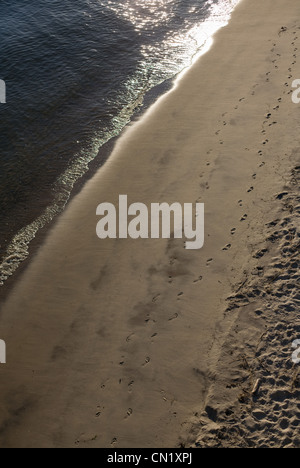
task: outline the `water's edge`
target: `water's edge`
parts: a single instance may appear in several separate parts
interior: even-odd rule
[[[54,229],[56,224],[74,198],[79,194],[85,185],[105,163],[109,158],[117,142],[128,128],[141,118],[146,111],[161,97],[172,89],[179,74],[170,79],[166,80],[162,83],[154,87],[147,92],[144,97],[143,102],[140,107],[136,109],[129,122],[121,131],[118,135],[113,137],[104,144],[100,149],[96,157],[89,162],[86,172],[75,182],[73,188],[65,205],[62,211],[48,221],[45,225],[38,229],[34,237],[28,244],[28,252],[24,259],[19,259],[14,266],[14,271],[1,283],[1,271],[2,265],[5,261],[5,257],[0,265],[0,303],[3,303],[13,288],[30,264],[38,250],[43,244],[51,230]]]
[[[135,102],[135,106],[132,110],[132,114],[127,119],[122,128],[113,136],[110,135],[108,141],[104,142],[98,151],[96,156],[92,154],[85,159],[79,158],[71,168],[68,185],[64,183],[64,173],[59,177],[55,185],[53,200],[43,200],[36,212],[32,213],[32,222],[30,222],[16,233],[10,233],[6,234],[8,239],[7,245],[2,249],[0,261],[0,296],[6,297],[6,292],[27,266],[31,258],[43,241],[49,230],[53,228],[58,218],[64,211],[70,202],[81,190],[85,184],[103,165],[109,157],[118,138],[122,136],[125,130],[141,117],[152,104],[160,97],[171,90],[176,80],[185,70],[190,68],[202,52],[209,50],[213,35],[207,36],[206,41],[200,45],[198,49],[190,59],[189,65],[180,70],[172,77],[166,80],[150,89]],[[218,30],[227,25],[230,19],[230,17],[227,22],[219,25]],[[4,288],[5,283],[9,286]]]

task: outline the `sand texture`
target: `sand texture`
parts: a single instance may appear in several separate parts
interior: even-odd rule
[[[217,361],[213,362],[210,377],[212,384],[207,395],[206,406],[200,417],[195,417],[195,425],[191,433],[191,442],[198,433],[195,447],[234,448],[300,448],[299,426],[300,412],[299,408],[300,388],[300,379],[299,364],[295,363],[291,358],[294,349],[291,345],[300,334],[299,307],[300,303],[299,284],[299,259],[300,193],[299,189],[300,177],[300,166],[292,171],[290,183],[286,185],[285,191],[277,195],[277,199],[282,201],[274,220],[267,224],[267,233],[264,248],[253,253],[259,261],[258,265],[228,300],[228,306],[225,313],[226,318],[236,313],[236,319],[231,326],[230,333],[221,330],[217,340],[225,340]]]

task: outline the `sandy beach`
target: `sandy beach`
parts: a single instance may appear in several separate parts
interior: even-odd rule
[[[299,302],[299,123],[300,104],[292,103],[292,82],[300,77],[298,62],[300,46],[300,3],[295,0],[241,0],[228,26],[217,33],[212,46],[176,83],[172,91],[160,98],[118,141],[109,159],[68,206],[0,308],[0,336],[7,344],[7,364],[0,367],[0,447],[82,448],[191,447],[299,447],[299,365],[292,362],[292,343],[300,337]],[[99,203],[110,202],[116,205],[120,194],[127,194],[130,203],[205,203],[205,244],[202,250],[185,250],[183,239],[99,239],[96,235],[96,209]]]

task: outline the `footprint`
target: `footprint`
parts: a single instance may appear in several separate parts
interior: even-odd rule
[[[150,363],[151,360],[150,357],[146,357],[145,362],[144,361],[143,366],[145,366]]]
[[[133,409],[131,408],[130,407],[127,411],[127,415],[126,415],[125,419],[129,418],[133,413]]]
[[[258,259],[263,257],[268,251],[267,249],[263,249],[259,251],[252,257]]]
[[[106,387],[106,386],[109,382],[109,380],[106,380],[105,382],[101,384],[101,388],[103,391]]]
[[[100,407],[97,407],[97,411],[95,415],[96,418],[99,418],[101,416],[102,412],[101,410],[100,412]]]
[[[87,444],[85,443],[92,442],[93,442],[97,440],[98,436],[96,435],[88,434],[84,434],[84,433],[75,441],[75,445],[80,445],[82,443]]]
[[[251,188],[250,186],[250,188],[247,192],[247,193],[251,193],[254,189],[253,185]]]
[[[128,389],[129,393],[132,393],[133,389],[134,381],[131,381],[128,385]]]
[[[277,219],[265,225],[268,227],[276,227],[278,224],[280,220],[278,219]]]
[[[286,196],[288,195],[288,192],[284,192],[280,193],[279,195],[277,195],[276,199],[281,200]]]
[[[209,266],[211,266],[209,265],[213,262],[213,258],[209,258],[211,259],[208,259],[206,265]]]
[[[153,297],[152,302],[154,303],[159,299],[160,295],[161,294],[157,294],[157,295]]]
[[[202,281],[203,277],[204,276],[199,276],[195,281],[194,279],[193,283],[199,283],[197,282]]]
[[[231,249],[232,245],[233,244],[228,244],[221,250],[226,251],[227,251]]]
[[[170,317],[168,321],[172,321],[178,318],[179,314],[178,316],[178,313],[175,313],[171,318]]]
[[[278,34],[279,36],[283,33],[287,31],[289,29],[286,27],[281,27],[281,28]]]
[[[236,228],[233,228],[231,231],[231,235],[235,235],[236,231]]]
[[[248,215],[246,214],[241,218],[240,222],[241,220],[241,222],[246,220],[248,217]]]
[[[181,292],[177,295],[177,300],[181,300],[180,299],[184,294],[185,293]]]
[[[256,172],[255,174],[252,175],[252,177],[255,181],[257,177],[257,176]]]

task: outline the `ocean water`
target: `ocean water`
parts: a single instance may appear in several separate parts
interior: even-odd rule
[[[21,261],[27,257],[29,244],[39,230],[64,209],[75,182],[87,171],[89,163],[96,157],[101,147],[108,141],[119,134],[142,104],[145,94],[154,87],[175,76],[189,65],[215,31],[227,23],[234,8],[239,0],[118,0],[60,0],[0,0],[0,79],[6,82],[6,103],[0,105],[0,286],[16,270]]]

